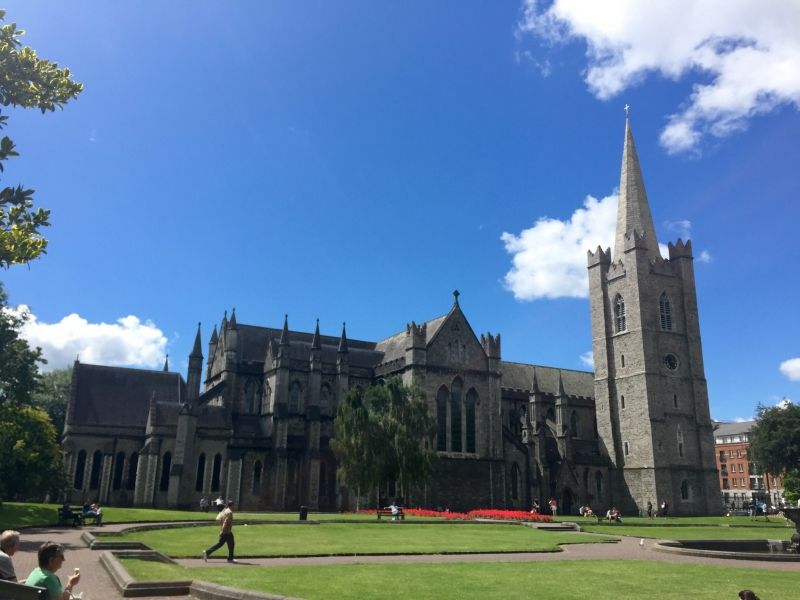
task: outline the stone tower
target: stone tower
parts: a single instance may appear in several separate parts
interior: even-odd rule
[[[720,510],[720,503],[698,318],[691,241],[668,244],[669,259],[661,257],[629,122],[626,118],[614,255],[610,249],[588,253],[593,348],[595,368],[595,395],[598,433],[613,466],[611,486],[612,502],[628,513],[643,512],[648,500],[656,506],[666,499],[672,515],[715,514]]]

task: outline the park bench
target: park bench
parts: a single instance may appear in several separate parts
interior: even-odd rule
[[[383,509],[378,509],[376,512],[378,521],[383,516],[392,517],[392,510],[388,508]],[[402,520],[404,520],[404,512],[402,508],[398,509],[397,517]]]
[[[15,600],[49,600],[49,595],[47,589],[39,587],[29,586],[4,580],[0,580],[0,598],[12,598]]]
[[[74,526],[80,526],[84,524],[84,519],[81,509],[74,510],[70,508],[68,513],[62,506],[58,510],[58,523],[59,525],[71,523]]]

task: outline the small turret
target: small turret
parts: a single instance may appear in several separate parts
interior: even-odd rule
[[[691,240],[687,240],[685,244],[679,237],[676,244],[668,243],[669,259],[674,260],[678,258],[693,258]]]
[[[481,334],[481,339],[480,337],[481,344],[487,357],[491,359],[501,359],[501,337],[499,333],[495,336],[494,336],[489,332],[485,334]]]
[[[611,261],[611,249],[609,248],[604,251],[601,246],[598,245],[597,249],[594,253],[591,250],[587,251],[587,259],[588,267],[590,268],[597,265],[609,265]]]

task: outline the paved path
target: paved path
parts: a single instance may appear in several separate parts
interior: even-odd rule
[[[210,558],[207,565],[234,568],[245,568],[249,565],[273,566],[343,564],[395,563],[514,562],[527,562],[573,560],[634,560],[700,564],[800,572],[800,563],[705,558],[653,551],[655,540],[645,540],[643,546],[635,538],[623,538],[617,543],[576,544],[562,546],[564,552],[448,555],[337,556],[327,557],[265,558],[242,559],[236,564],[229,564],[222,558]],[[22,530],[21,548],[13,558],[18,578],[26,577],[37,564],[36,551],[43,542],[50,540],[63,544],[66,549],[66,559],[63,569],[57,573],[62,579],[76,567],[81,568],[81,580],[75,590],[84,592],[87,600],[122,600],[121,596],[100,564],[97,552],[87,548],[80,538],[83,531],[118,532],[133,524],[115,524],[99,528],[88,526],[81,528],[55,527]],[[178,560],[180,564],[191,567],[204,566],[202,558]],[[140,600],[157,600],[151,597]]]
[[[37,549],[46,541],[54,541],[65,546],[65,561],[63,567],[56,573],[64,583],[67,576],[78,566],[81,572],[81,579],[75,588],[75,592],[84,592],[85,600],[121,600],[123,597],[118,591],[103,567],[99,564],[99,553],[91,550],[81,541],[80,537],[84,530],[95,531],[111,530],[116,531],[125,527],[120,525],[101,527],[86,526],[82,528],[58,527],[27,529],[21,531],[21,549],[14,555],[13,560],[18,578],[25,578],[37,565]],[[139,600],[157,600],[154,598],[143,598]]]

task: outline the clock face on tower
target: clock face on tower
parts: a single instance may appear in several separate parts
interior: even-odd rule
[[[668,370],[673,371],[677,369],[679,364],[678,359],[674,354],[668,354],[664,356],[664,364]]]

